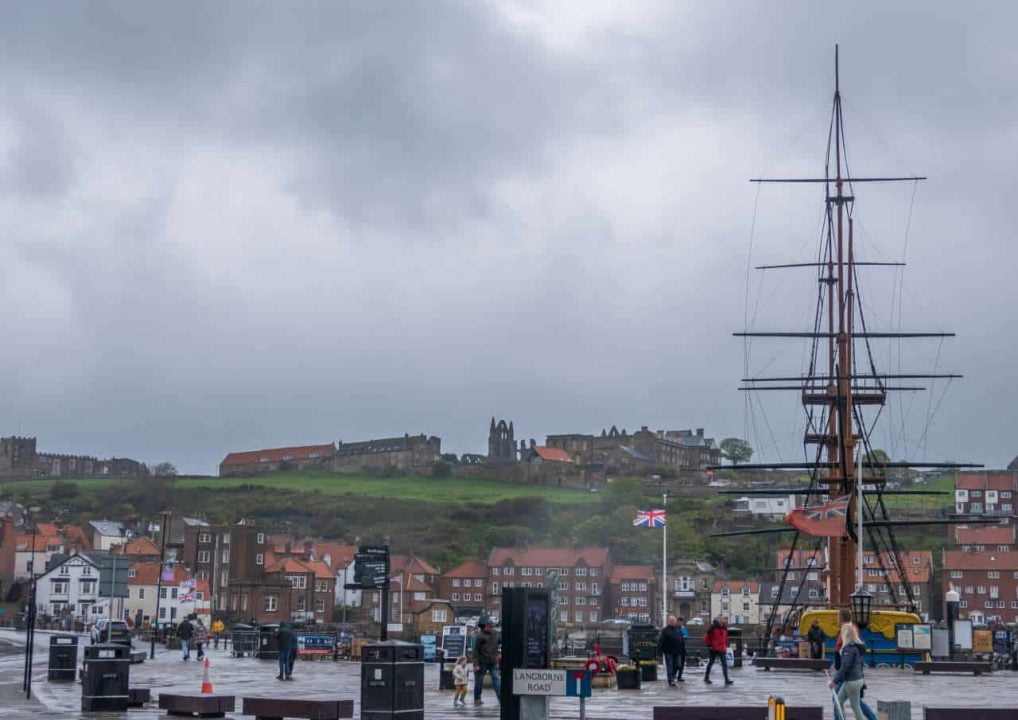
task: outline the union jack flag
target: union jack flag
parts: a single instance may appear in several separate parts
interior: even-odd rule
[[[666,525],[666,509],[653,509],[651,510],[639,510],[633,522],[633,526],[642,527],[653,528]]]

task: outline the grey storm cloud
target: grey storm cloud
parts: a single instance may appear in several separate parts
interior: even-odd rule
[[[482,451],[490,415],[510,417],[524,437],[609,426],[704,427],[717,436],[746,435],[767,457],[794,457],[802,420],[796,404],[759,397],[748,402],[734,390],[742,371],[801,370],[803,350],[756,343],[744,367],[743,345],[730,336],[748,320],[761,329],[805,324],[813,289],[806,278],[746,275],[749,261],[804,259],[814,250],[820,198],[795,190],[753,189],[746,177],[821,171],[833,79],[833,45],[840,41],[851,167],[931,176],[912,198],[912,186],[859,197],[861,251],[911,262],[905,276],[875,276],[862,295],[874,325],[895,326],[901,289],[901,324],[958,330],[956,342],[902,348],[902,364],[964,372],[966,380],[889,410],[883,444],[895,453],[1006,464],[1017,449],[1008,429],[1018,417],[1004,390],[1015,381],[1011,217],[1017,102],[1012,5],[902,3],[837,9],[816,3],[505,2],[305,3],[9,3],[0,8],[0,328],[0,431],[38,435],[41,449],[174,460],[183,470],[209,473],[227,450],[418,432],[438,433],[449,451]],[[884,347],[876,361],[897,366],[898,349]]]

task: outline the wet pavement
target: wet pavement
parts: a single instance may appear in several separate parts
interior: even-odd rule
[[[649,718],[654,705],[765,705],[769,694],[781,695],[789,705],[824,705],[827,719],[833,716],[823,675],[809,672],[763,672],[748,666],[730,671],[735,685],[725,688],[716,667],[714,685],[703,684],[701,674],[691,667],[686,682],[673,689],[663,682],[645,683],[641,691],[597,690],[587,702],[588,718]],[[359,716],[360,664],[351,662],[311,661],[296,663],[293,682],[277,681],[275,661],[231,657],[224,649],[209,651],[214,691],[237,696],[237,712],[227,717],[242,718],[240,697],[249,696],[354,699],[355,717]],[[1004,670],[982,678],[968,675],[915,675],[909,671],[881,669],[867,671],[867,700],[910,700],[914,720],[922,718],[922,705],[1012,707],[1018,705],[1018,673]],[[49,638],[45,633],[37,634],[32,701],[21,693],[24,634],[0,629],[0,717],[12,720],[22,718],[102,718],[122,716],[103,713],[83,714],[80,710],[81,687],[79,683],[51,683],[45,680]],[[202,663],[182,661],[180,653],[157,646],[155,659],[131,667],[131,687],[150,687],[154,701],[159,692],[198,693],[202,682]],[[453,708],[451,691],[438,692],[438,666],[430,664],[425,667],[426,694],[425,703],[426,716],[437,720],[498,718],[498,706],[490,689],[485,690],[483,707]],[[579,701],[572,698],[554,698],[550,712],[556,720],[579,718]],[[131,719],[161,716],[154,702],[143,708],[128,711]]]

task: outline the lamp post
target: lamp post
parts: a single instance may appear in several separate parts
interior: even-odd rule
[[[37,523],[33,523],[31,544],[30,577],[30,598],[26,621],[26,654],[25,658],[23,690],[25,691],[27,700],[31,698],[35,627],[36,619],[37,588],[36,557]]]
[[[150,659],[154,659],[155,655],[155,638],[158,627],[160,604],[160,598],[162,587],[162,578],[164,570],[166,543],[167,524],[169,512],[164,510],[160,515],[162,520],[160,554],[160,559],[159,574],[157,579],[156,600],[156,604],[154,614],[150,621]]]
[[[960,595],[953,587],[945,593],[945,599],[947,614],[949,648],[949,660],[953,658],[955,639],[955,622],[959,615],[960,601]]]
[[[871,619],[874,596],[860,586],[850,597],[850,601],[853,619],[857,626],[863,628],[867,626]]]

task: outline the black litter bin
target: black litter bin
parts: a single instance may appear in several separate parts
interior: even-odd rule
[[[77,663],[78,635],[53,635],[50,639],[48,666],[48,681],[75,681]]]
[[[278,642],[277,633],[279,626],[274,624],[272,625],[261,625],[259,632],[258,645],[255,657],[259,659],[276,659],[278,656]]]
[[[361,720],[424,720],[424,669],[422,645],[397,641],[386,641],[362,646]]]
[[[84,673],[82,679],[82,711],[87,712],[105,711],[116,712],[126,711],[128,707],[129,691],[130,647],[116,643],[101,643],[85,647],[84,656]]]
[[[728,637],[730,642],[734,643],[733,656],[733,667],[740,668],[743,666],[743,659],[744,645],[742,633],[742,628],[729,627],[728,632]]]

